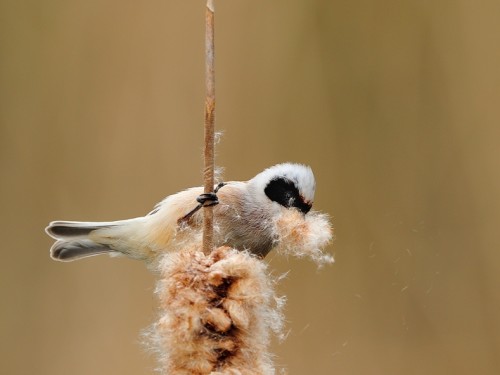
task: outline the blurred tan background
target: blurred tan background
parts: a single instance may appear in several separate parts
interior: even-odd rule
[[[270,255],[268,259],[275,274],[291,270],[279,291],[287,296],[287,341],[272,344],[278,367],[292,374],[500,374],[500,204],[499,143],[500,135],[500,1],[465,1],[234,0],[217,2],[217,127],[225,133],[218,147],[217,164],[225,168],[225,179],[248,179],[267,166],[287,160],[308,163],[314,168],[318,184],[316,208],[333,216],[337,239],[329,251],[335,254],[337,263],[320,271],[309,261]],[[155,280],[139,261],[98,257],[66,265],[49,260],[50,240],[42,231],[51,219],[112,220],[144,215],[164,196],[190,186],[201,184],[204,84],[204,1],[141,1],[36,1],[0,0],[0,191],[2,254],[1,266],[0,365],[1,374],[151,374],[157,362],[140,348],[140,331],[156,319]]]

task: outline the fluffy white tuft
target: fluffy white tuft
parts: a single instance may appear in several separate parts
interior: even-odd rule
[[[305,257],[309,257],[320,266],[333,263],[334,259],[332,255],[324,252],[323,250],[333,239],[333,232],[328,215],[318,212],[312,211],[305,215],[296,210],[285,210],[277,221],[274,228],[277,241],[276,251],[287,255],[289,254],[300,258]]]

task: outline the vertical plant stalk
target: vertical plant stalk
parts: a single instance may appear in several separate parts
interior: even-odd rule
[[[205,116],[204,133],[205,144],[204,147],[204,193],[209,193],[213,192],[214,186],[214,139],[215,117],[215,63],[214,59],[215,55],[214,38],[214,0],[207,0],[206,11],[206,31],[205,38],[206,74],[205,80],[206,84]],[[210,254],[213,249],[213,235],[214,231],[213,224],[213,206],[204,206],[204,213],[203,240],[203,251],[206,255]]]

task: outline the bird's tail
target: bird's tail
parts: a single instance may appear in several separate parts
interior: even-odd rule
[[[46,229],[46,233],[58,241],[50,248],[50,256],[54,259],[60,261],[71,261],[87,257],[106,253],[110,254],[115,253],[120,253],[119,249],[113,247],[112,235],[118,228],[123,227],[129,220],[113,222],[87,222],[65,221],[52,221]]]

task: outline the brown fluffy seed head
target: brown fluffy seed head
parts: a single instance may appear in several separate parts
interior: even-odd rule
[[[175,253],[166,254],[160,263],[161,277],[157,291],[161,305],[161,317],[149,330],[150,341],[160,356],[161,372],[167,374],[275,374],[268,348],[270,330],[280,335],[283,321],[281,310],[284,301],[276,297],[267,273],[267,267],[265,263],[251,254],[226,247],[220,247],[206,257],[199,249],[194,248]]]

